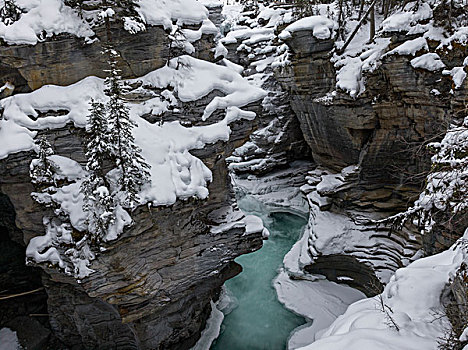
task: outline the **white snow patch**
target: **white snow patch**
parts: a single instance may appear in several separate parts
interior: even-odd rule
[[[0,350],[17,350],[21,349],[16,332],[8,328],[1,328],[0,331]]]
[[[6,25],[0,21],[0,37],[10,44],[27,44],[34,45],[40,40],[39,37],[44,31],[47,38],[57,34],[66,33],[72,34],[84,38],[94,35],[94,33],[86,22],[78,16],[78,12],[63,4],[62,0],[16,0],[17,5],[26,11],[21,16],[19,20],[10,25]]]
[[[434,53],[427,53],[415,58],[410,61],[410,63],[413,68],[417,68],[424,69],[430,71],[437,71],[442,69],[445,68],[445,65],[441,60],[438,54]]]
[[[288,26],[280,33],[279,37],[281,40],[285,40],[291,37],[291,33],[297,31],[307,30],[311,30],[314,37],[323,40],[328,39],[332,36],[334,27],[335,27],[335,22],[328,18],[323,16],[309,16],[301,19],[293,23]]]

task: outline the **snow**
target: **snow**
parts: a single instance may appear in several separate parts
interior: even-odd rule
[[[459,89],[462,86],[467,74],[465,71],[465,66],[467,66],[468,64],[461,67],[455,67],[450,70],[444,70],[442,73],[445,75],[451,75],[455,88],[455,89]]]
[[[319,339],[313,343],[300,349],[307,350],[355,350],[384,348],[391,350],[404,350],[437,349],[439,340],[451,326],[448,320],[444,315],[444,309],[440,297],[450,278],[468,257],[463,244],[456,244],[451,249],[439,254],[417,260],[407,267],[397,270],[381,295],[356,302],[349,307],[344,315],[340,316],[330,327],[320,334]],[[464,239],[468,239],[468,230],[466,230]]]
[[[19,7],[25,10],[19,20],[9,25],[0,22],[0,38],[4,39],[8,44],[27,44],[34,45],[40,40],[39,36],[46,31],[46,37],[50,37],[62,33],[69,33],[83,38],[93,36],[94,33],[88,24],[82,19],[81,19],[76,11],[69,7],[64,5],[62,0],[17,0],[16,2]]]
[[[319,331],[330,326],[337,317],[344,313],[349,305],[365,297],[363,293],[350,287],[321,279],[314,281],[296,279],[298,278],[291,279],[286,271],[282,270],[278,276],[274,281],[274,286],[278,295],[279,301],[288,309],[312,321],[305,326],[295,330],[290,337],[288,344],[288,349],[296,349],[309,344],[315,340],[315,334]]]
[[[254,36],[269,36],[274,33],[274,29],[261,27],[259,28],[244,28],[230,31],[225,37],[220,40],[223,44],[231,44],[248,39]]]
[[[386,51],[391,41],[390,38],[380,37],[378,35],[374,38],[373,42],[369,43],[369,26],[363,26],[358,32],[345,51],[339,56],[336,52],[332,59],[337,72],[336,77],[336,84],[337,88],[347,93],[352,97],[355,98],[362,94],[365,90],[365,75],[374,71],[381,65],[380,60]],[[346,26],[348,32],[351,32],[357,24],[357,20],[349,20]],[[342,42],[337,42],[335,46],[339,47],[345,44]],[[375,16],[377,25],[381,19],[380,16]]]
[[[178,25],[189,24],[199,24],[208,19],[208,10],[201,2],[194,0],[141,0],[138,2],[139,8],[136,9],[148,25],[162,25],[167,29],[171,29],[173,21],[176,21]]]
[[[441,60],[438,54],[434,53],[427,53],[422,55],[411,60],[410,63],[413,68],[417,68],[424,69],[430,71],[437,71],[442,69],[445,68],[445,65]]]
[[[420,22],[432,18],[432,10],[430,6],[427,2],[420,2],[419,7],[417,11],[413,11],[414,2],[407,4],[402,12],[398,12],[390,16],[382,22],[381,27],[384,32],[400,32],[409,31]]]
[[[16,332],[8,328],[1,328],[0,331],[0,350],[16,350],[21,349]]]
[[[34,143],[33,139],[37,133],[17,124],[12,120],[8,120],[0,119],[0,140],[2,140],[0,151],[0,159],[6,158],[9,154],[29,150],[34,147]]]
[[[34,45],[38,42],[57,34],[66,33],[82,38],[89,42],[91,37],[95,35],[90,24],[95,16],[92,12],[84,11],[85,15],[82,19],[76,10],[63,4],[63,0],[16,0],[18,6],[26,11],[21,16],[19,20],[9,25],[0,22],[0,38],[4,39],[8,44],[27,44]],[[171,29],[174,21],[177,25],[203,24],[197,32],[201,34],[210,34],[217,33],[217,30],[208,18],[209,11],[201,2],[194,0],[139,0],[137,10],[142,22],[130,17],[125,17],[123,21],[125,29],[133,34],[137,33],[146,29],[146,25],[162,25],[167,29]],[[100,19],[113,17],[115,13],[111,7],[97,14]],[[90,19],[89,24],[86,18]]]
[[[174,66],[179,63],[187,67],[180,70],[173,69],[174,67],[166,66],[139,79],[145,84],[149,84],[158,87],[171,85],[175,88],[181,101],[186,102],[194,101],[205,96],[214,90],[219,90],[227,95],[223,97],[216,97],[207,105],[201,120],[207,120],[216,109],[224,109],[230,106],[234,106],[241,107],[253,102],[261,99],[265,96],[265,92],[261,89],[253,86],[236,72],[226,67],[215,65],[205,61],[198,60],[188,56],[184,56],[173,61]]]
[[[427,42],[427,40],[423,37],[418,37],[418,38],[411,40],[406,41],[402,44],[398,46],[394,49],[390,51],[386,54],[386,56],[394,54],[403,55],[410,55],[415,56],[415,54],[419,51],[423,50],[427,52],[429,49]]]
[[[301,19],[289,25],[280,33],[279,38],[284,40],[290,37],[292,32],[306,30],[311,30],[314,37],[318,39],[324,40],[328,39],[332,36],[333,30],[335,26],[335,22],[326,17],[322,16],[309,16]]]

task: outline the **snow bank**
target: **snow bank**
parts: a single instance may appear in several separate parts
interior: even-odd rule
[[[24,11],[19,20],[9,25],[0,22],[0,37],[10,44],[28,44],[33,45],[40,41],[57,34],[66,33],[85,38],[95,35],[89,22],[79,16],[78,12],[70,7],[64,5],[63,0],[16,0],[17,4]],[[170,30],[174,22],[178,25],[203,24],[199,30],[200,34],[211,34],[217,30],[208,18],[209,12],[203,4],[196,0],[139,0],[137,11],[144,23],[139,22],[129,17],[124,18],[124,28],[133,34],[145,29],[145,25],[161,25]],[[97,13],[84,11],[85,17],[95,18]],[[113,13],[102,12],[111,17]],[[4,2],[0,1],[0,6]]]
[[[398,54],[399,55],[410,55],[414,56],[417,52],[423,50],[427,52],[429,49],[427,42],[427,41],[424,37],[420,37],[415,39],[406,41],[402,44],[398,46],[394,49],[388,52],[386,55]]]
[[[442,69],[445,68],[445,65],[441,60],[438,54],[434,53],[427,53],[423,55],[415,58],[410,61],[410,63],[413,68],[417,68],[424,69],[430,71],[437,71]]]
[[[320,337],[317,341],[301,349],[304,350],[352,350],[373,349],[404,350],[437,349],[439,340],[451,326],[445,315],[440,299],[442,291],[462,262],[467,260],[467,255],[463,244],[456,244],[450,249],[442,253],[415,261],[407,267],[397,270],[395,274],[385,288],[383,293],[379,296],[362,300],[351,305],[344,315],[340,316]],[[464,240],[468,239],[468,230],[466,230]]]
[[[416,26],[420,22],[432,18],[433,14],[431,7],[427,2],[419,2],[419,7],[417,11],[414,11],[413,8],[415,5],[414,1],[407,4],[402,12],[398,12],[392,15],[387,18],[382,22],[381,27],[384,32],[408,32]]]
[[[139,7],[137,10],[144,19],[147,24],[152,25],[162,25],[167,29],[172,29],[172,22],[175,21],[180,25],[185,24],[201,24],[203,21],[208,19],[209,12],[205,6],[201,2],[194,0],[140,0],[138,3]]]
[[[173,61],[172,66],[167,66],[149,74],[139,79],[144,83],[157,87],[173,86],[177,92],[181,101],[186,102],[194,101],[205,96],[214,90],[218,90],[227,95],[223,97],[215,97],[207,106],[202,117],[203,121],[209,118],[214,111],[218,109],[224,109],[230,106],[241,107],[253,102],[261,99],[265,96],[265,92],[261,89],[253,86],[236,72],[226,67],[215,65],[205,61],[195,59],[189,56],[184,56]],[[173,68],[178,65],[185,67],[179,70]]]
[[[77,12],[71,8],[64,5],[62,0],[16,0],[17,5],[26,11],[21,16],[19,20],[7,26],[2,22],[0,22],[0,37],[10,44],[29,44],[33,45],[44,38],[38,39],[41,34],[45,31],[47,37],[62,33],[67,33],[75,35],[79,37],[88,37],[94,35],[94,33],[87,22],[80,18]],[[0,4],[3,7],[3,0]]]
[[[342,285],[322,279],[317,281],[294,279],[290,278],[286,271],[282,270],[278,276],[274,279],[274,286],[278,295],[278,300],[288,309],[312,321],[305,326],[297,329],[293,332],[288,342],[288,349],[296,349],[309,344],[315,340],[315,336],[317,332],[330,326],[337,318],[345,312],[349,305],[365,297],[363,293],[346,285]]]
[[[322,16],[309,16],[301,19],[293,23],[288,26],[280,33],[279,38],[284,40],[290,37],[292,32],[304,30],[311,30],[315,38],[323,40],[328,39],[332,36],[333,30],[335,26],[335,22],[326,17]]]

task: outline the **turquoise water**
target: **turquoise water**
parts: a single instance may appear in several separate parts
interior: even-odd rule
[[[289,334],[297,327],[305,323],[304,319],[289,311],[278,302],[276,293],[271,282],[278,274],[278,270],[282,265],[283,258],[297,240],[307,222],[304,218],[288,213],[275,213],[266,218],[262,216],[265,226],[270,230],[270,237],[259,251],[239,257],[235,260],[243,266],[243,272],[225,283],[228,290],[238,301],[237,307],[226,316],[221,327],[221,334],[213,344],[210,350],[285,350]],[[245,212],[253,212],[248,209],[243,208]]]

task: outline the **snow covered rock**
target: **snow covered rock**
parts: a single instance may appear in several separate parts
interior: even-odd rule
[[[380,295],[359,301],[351,305],[344,315],[340,316],[330,327],[322,331],[318,340],[311,344],[302,348],[303,350],[338,349],[360,350],[364,348],[375,349],[380,348],[400,350],[438,349],[439,343],[451,326],[445,314],[444,307],[441,302],[441,296],[451,277],[467,259],[466,244],[460,243],[442,253],[417,260],[407,267],[398,270]]]

